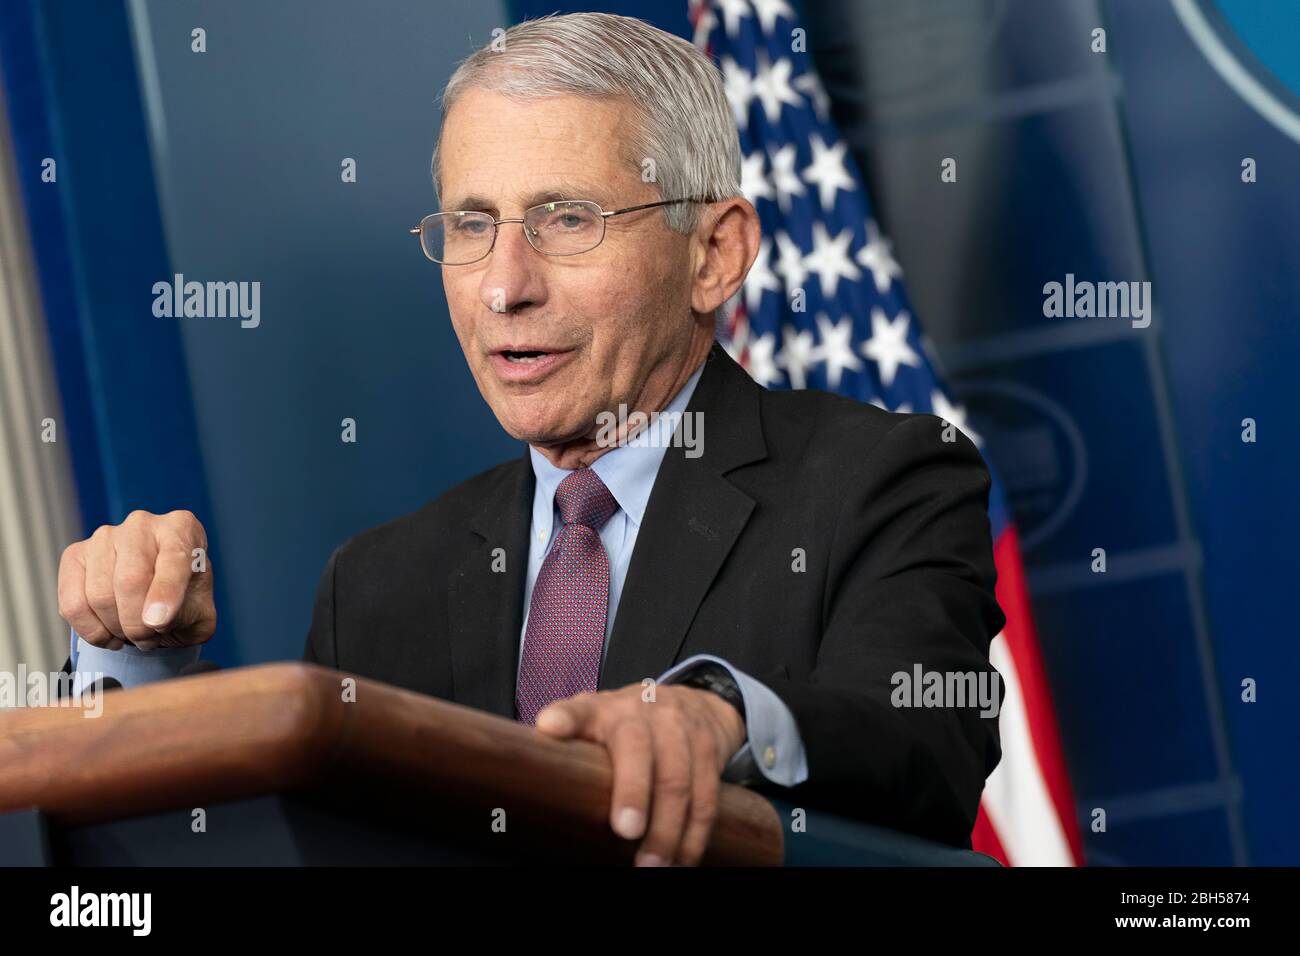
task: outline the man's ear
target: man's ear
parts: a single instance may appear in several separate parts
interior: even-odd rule
[[[691,299],[691,309],[697,313],[711,313],[728,300],[741,286],[758,253],[761,235],[759,218],[753,206],[744,197],[734,197],[705,207],[693,238],[696,250]]]

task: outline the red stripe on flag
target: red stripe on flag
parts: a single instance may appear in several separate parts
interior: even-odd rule
[[[1009,861],[996,832],[981,805],[972,834],[972,845],[974,850],[992,856],[1005,866],[1010,866]]]
[[[1083,863],[1082,841],[1051,699],[1051,694],[1036,635],[1024,575],[1016,529],[1010,525],[995,542],[994,555],[997,570],[996,597],[1007,619],[1002,635],[1018,674],[1034,754],[1076,866]],[[974,848],[1007,862],[991,825],[981,808],[972,838]]]

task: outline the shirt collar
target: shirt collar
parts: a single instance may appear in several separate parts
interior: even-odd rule
[[[646,429],[639,439],[614,448],[600,456],[591,466],[604,483],[627,516],[639,527],[660,466],[680,414],[684,412],[703,372],[702,363],[661,413],[657,424]],[[549,527],[554,509],[554,496],[560,482],[572,471],[554,466],[539,451],[529,446],[530,459],[536,480],[536,492],[534,498],[534,526],[543,529]],[[661,440],[645,441],[646,436],[656,436]]]

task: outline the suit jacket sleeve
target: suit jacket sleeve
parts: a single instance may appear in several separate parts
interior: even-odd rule
[[[338,667],[335,634],[335,573],[338,556],[343,545],[332,553],[320,579],[315,600],[311,625],[304,649],[303,661],[330,667]]]
[[[830,547],[821,641],[813,670],[805,680],[776,678],[765,681],[793,712],[806,749],[809,779],[796,787],[761,786],[756,788],[782,800],[859,818],[967,848],[985,780],[1000,758],[996,717],[981,717],[979,706],[900,708],[891,703],[894,673],[914,671],[995,673],[988,660],[989,642],[1005,623],[994,596],[995,574],[987,509],[990,479],[978,450],[955,428],[944,442],[944,425],[935,416],[914,415],[892,427],[869,452],[846,469],[842,505]]]

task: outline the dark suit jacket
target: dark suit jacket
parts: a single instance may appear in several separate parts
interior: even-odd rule
[[[992,672],[987,647],[1005,621],[997,604],[987,505],[990,480],[979,453],[966,437],[944,442],[940,420],[930,415],[902,415],[819,391],[766,391],[715,344],[687,411],[703,413],[703,455],[692,459],[669,447],[650,497],[621,598],[598,687],[608,689],[639,682],[698,652],[718,655],[771,688],[790,707],[805,746],[810,779],[791,789],[765,783],[754,789],[807,808],[837,813],[959,846],[967,846],[985,779],[1000,757],[996,719],[979,717],[978,708],[895,708],[891,675],[920,663],[926,671]],[[304,659],[513,718],[534,479],[527,453],[456,486],[418,511],[356,536],[333,552],[319,586]],[[493,551],[506,555],[506,573],[493,572]],[[797,548],[805,555],[806,570],[795,571]]]

